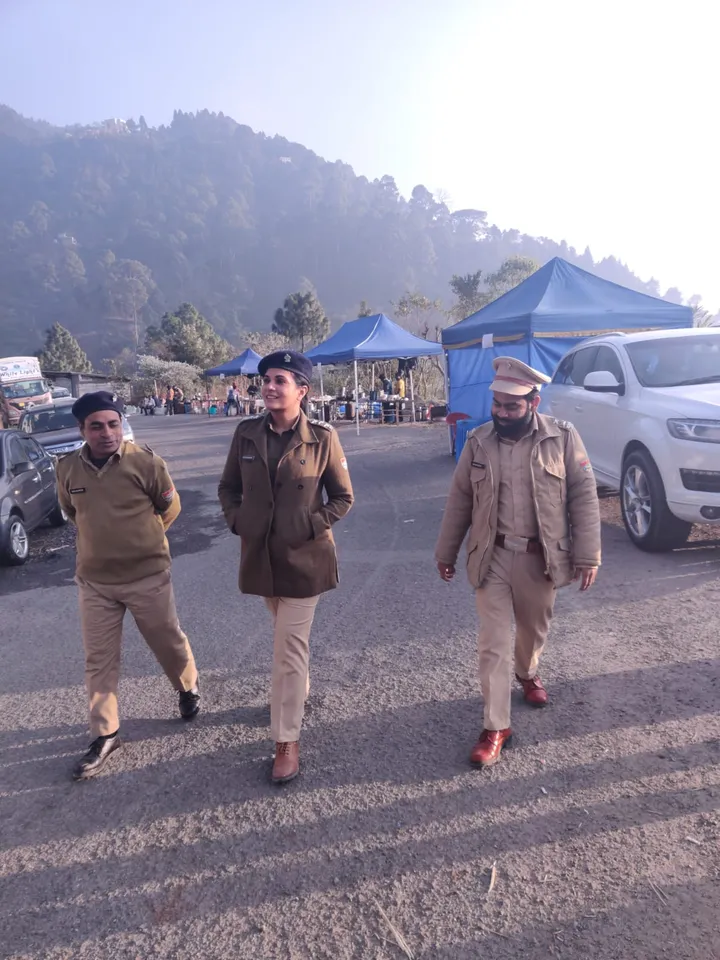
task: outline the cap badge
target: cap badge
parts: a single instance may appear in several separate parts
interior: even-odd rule
[[[283,359],[286,364],[290,363],[292,358],[291,357],[289,353],[286,353]]]
[[[111,399],[112,402],[117,402],[118,398],[119,397],[115,394],[112,394]]]
[[[512,370],[512,364],[509,360],[505,363],[505,367],[508,372],[511,372]]]

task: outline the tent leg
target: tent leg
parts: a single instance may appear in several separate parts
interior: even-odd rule
[[[320,400],[321,415],[319,419],[325,422],[325,411],[324,394],[323,377],[322,368],[322,364],[318,364],[320,376],[320,386],[321,402]]]
[[[411,401],[411,419],[414,424],[416,422],[416,418],[415,401],[414,394],[413,373],[411,368],[409,374],[410,391]]]
[[[358,437],[360,433],[359,401],[358,369],[357,360],[354,360],[355,397],[356,421],[356,430]]]
[[[443,355],[444,381],[445,385],[446,403],[448,411],[450,413],[449,400],[450,393],[449,372],[449,361],[448,352],[444,351]],[[448,430],[449,452],[451,456],[454,454],[454,444],[453,440],[452,427],[448,426]]]

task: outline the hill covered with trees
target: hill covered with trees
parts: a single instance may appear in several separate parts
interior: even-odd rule
[[[59,128],[22,117],[8,107],[0,107],[0,330],[3,354],[35,352],[55,322],[70,330],[93,362],[142,347],[148,328],[157,329],[162,317],[181,303],[193,303],[223,339],[240,348],[248,331],[270,330],[279,307],[295,290],[316,292],[333,326],[357,315],[360,301],[392,314],[393,306],[421,296],[439,307],[462,309],[453,298],[451,280],[495,273],[510,258],[529,258],[541,264],[557,254],[610,280],[653,295],[661,293],[655,280],[645,284],[612,256],[595,264],[589,250],[580,254],[566,244],[495,227],[481,210],[451,210],[421,184],[405,200],[390,175],[371,182],[340,161],[329,163],[301,145],[256,132],[221,114],[176,112],[170,125],[151,129],[144,120],[108,121],[88,127]],[[679,291],[669,290],[665,296],[679,301]],[[490,201],[492,183],[483,186]]]

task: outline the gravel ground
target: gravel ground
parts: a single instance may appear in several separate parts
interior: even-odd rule
[[[233,424],[179,417],[172,421],[136,421],[139,436],[168,458],[185,510],[172,535],[177,604],[203,674],[203,715],[191,726],[176,721],[173,695],[132,626],[127,629],[121,699],[127,744],[97,780],[73,785],[67,772],[87,741],[70,533],[47,531],[33,537],[33,561],[23,569],[0,571],[2,610],[0,694],[0,957],[104,960],[289,958],[460,960],[558,957],[568,960],[720,960],[718,931],[720,910],[720,663],[716,621],[719,553],[705,532],[685,549],[663,556],[644,556],[628,543],[613,499],[603,501],[605,563],[596,588],[583,597],[572,587],[560,595],[542,672],[552,699],[546,711],[530,711],[516,695],[513,720],[517,747],[489,772],[469,769],[466,757],[482,722],[475,673],[475,623],[471,592],[462,577],[443,585],[433,569],[432,549],[452,468],[442,427],[341,429],[359,502],[338,528],[342,585],[319,605],[313,639],[312,688],[302,746],[303,774],[284,790],[270,786],[267,694],[271,635],[262,601],[237,594],[237,544],[218,517],[214,488]]]

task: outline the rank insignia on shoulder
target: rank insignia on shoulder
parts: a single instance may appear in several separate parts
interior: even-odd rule
[[[253,421],[258,420],[263,418],[264,414],[256,414],[254,415],[250,415],[244,416],[240,419],[239,423],[241,424],[245,422]]]
[[[318,426],[329,431],[333,431],[334,427],[330,423],[317,419],[309,419],[308,422],[314,426]]]
[[[143,450],[152,456],[155,456],[154,451],[148,444],[144,444],[142,448]]]
[[[564,430],[573,430],[573,424],[569,421],[562,420],[554,418],[555,425]]]

